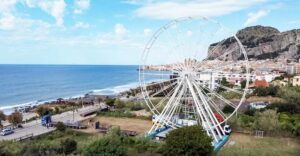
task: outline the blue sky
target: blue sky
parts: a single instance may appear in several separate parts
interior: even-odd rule
[[[142,51],[151,34],[162,25],[170,20],[180,17],[187,16],[202,16],[219,21],[223,25],[232,31],[236,31],[246,26],[257,25],[273,26],[282,31],[298,28],[300,28],[300,1],[294,0],[194,0],[165,0],[163,1],[155,0],[51,0],[0,0],[0,64],[139,64]]]

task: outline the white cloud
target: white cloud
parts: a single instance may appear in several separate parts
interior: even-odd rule
[[[151,2],[143,4],[142,6],[135,11],[135,15],[139,17],[145,17],[155,19],[172,19],[181,17],[192,16],[199,16],[208,17],[219,16],[227,14],[244,9],[257,4],[265,2],[267,0],[209,0],[192,0],[187,2],[179,0],[173,1],[168,0],[163,2],[159,1]]]
[[[187,36],[189,37],[193,35],[193,32],[190,30],[189,29],[186,33]]]
[[[76,28],[81,28],[86,29],[90,27],[91,26],[87,23],[81,22],[75,22],[77,23],[73,26]]]
[[[15,24],[15,17],[11,15],[7,15],[7,16],[1,18],[0,21],[0,29],[6,30],[10,30],[14,28]]]
[[[13,29],[15,25],[15,17],[12,13],[12,11],[14,8],[17,2],[16,0],[1,0],[0,5],[0,29],[7,30]]]
[[[0,12],[1,14],[10,13],[11,10],[15,5],[17,1],[15,0],[1,0],[0,5]]]
[[[114,30],[115,33],[117,37],[123,37],[128,31],[125,27],[124,25],[118,23],[118,24],[115,25]]]
[[[64,17],[65,9],[67,5],[64,0],[58,0],[46,1],[30,0],[26,0],[25,2],[28,7],[33,8],[38,7],[40,8],[47,13],[54,17],[58,26],[62,26],[64,22],[63,17]]]
[[[248,14],[248,18],[246,22],[243,24],[246,26],[254,23],[259,19],[267,15],[269,12],[268,10],[260,10],[254,13],[250,13]]]
[[[74,2],[75,8],[74,13],[76,14],[80,14],[85,10],[87,10],[90,6],[90,0],[75,0]]]
[[[152,32],[152,30],[147,28],[145,29],[144,30],[144,34],[145,36],[149,36]]]

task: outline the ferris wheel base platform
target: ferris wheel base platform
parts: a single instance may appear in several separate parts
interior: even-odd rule
[[[216,151],[216,152],[220,150],[223,146],[229,139],[229,135],[224,135],[222,139],[217,143],[214,145],[214,151]]]

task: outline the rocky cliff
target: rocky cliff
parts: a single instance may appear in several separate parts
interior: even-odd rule
[[[248,27],[238,31],[236,35],[245,47],[247,54],[249,59],[257,60],[266,59],[293,59],[298,60],[300,57],[300,29],[296,29],[288,31],[281,32],[275,28],[271,27],[259,26],[251,26],[253,27]],[[211,44],[208,51],[208,58],[212,59],[222,55],[222,53],[227,60],[236,60],[244,58],[240,54],[238,45],[236,41],[233,37],[231,37],[217,43]]]

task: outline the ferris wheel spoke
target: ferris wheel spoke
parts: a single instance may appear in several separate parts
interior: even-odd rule
[[[240,94],[241,95],[245,94],[244,93],[244,92],[231,88],[217,83],[214,84],[218,86],[219,86],[219,87],[224,89],[228,91],[229,91]]]
[[[172,107],[174,99],[175,99],[183,82],[183,80],[181,80],[179,84],[175,90],[171,97],[162,111],[157,118],[154,124],[150,130],[149,132],[150,134],[153,130],[157,130],[160,127],[162,122],[165,123],[163,122],[164,118],[162,117],[164,117],[169,109],[170,108]]]
[[[211,93],[211,95],[215,96],[216,97],[227,104],[228,105],[236,109],[237,107],[237,106],[225,98],[221,95],[214,91],[210,89],[209,88],[202,85],[199,86],[205,89]]]
[[[208,94],[209,93],[206,93],[204,89],[201,87],[198,88],[203,92],[201,93],[205,94],[208,100],[208,101],[212,107],[213,107],[215,111],[219,113],[223,118],[224,119],[228,118],[227,117],[227,115],[223,113],[224,112],[220,109],[219,105],[218,107],[217,105],[213,100]],[[198,83],[196,82],[195,82],[196,84]]]
[[[186,78],[187,83],[192,94],[192,96],[195,102],[195,105],[197,109],[203,124],[206,126],[204,127],[208,127],[209,131],[207,131],[207,133],[210,137],[212,133],[212,137],[213,136],[215,142],[219,141],[218,140],[217,136],[216,135],[213,130],[212,126],[211,126],[209,118],[206,111],[204,110],[203,105],[200,101],[199,98],[196,93],[193,86],[190,81],[190,80]],[[210,130],[210,134],[209,132]]]
[[[194,80],[193,82],[191,83],[195,86],[196,90],[199,94],[200,99],[201,99],[205,109],[207,112],[208,116],[210,119],[210,121],[215,125],[213,125],[216,130],[218,134],[220,140],[222,138],[222,134],[224,134],[225,134],[223,130],[221,128],[222,133],[221,133],[219,129],[220,125],[220,124],[216,118],[208,102],[208,97],[204,95],[201,89],[200,90],[198,84],[197,86]]]
[[[174,115],[174,114],[180,105],[180,101],[183,95],[184,91],[183,87],[180,91],[179,95],[177,96],[174,102],[173,106],[169,111],[169,112],[166,117],[165,119],[167,120],[165,121],[172,122],[171,120]]]

